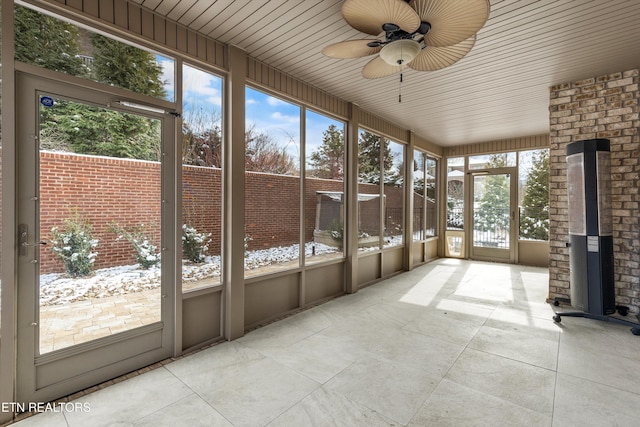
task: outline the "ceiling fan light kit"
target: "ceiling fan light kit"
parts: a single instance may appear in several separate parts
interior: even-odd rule
[[[382,48],[379,54],[382,59],[388,64],[393,66],[406,64],[412,61],[421,51],[421,47],[419,43],[412,39],[401,39],[385,45]]]
[[[384,77],[401,72],[407,68],[419,71],[435,71],[451,65],[463,58],[475,44],[476,34],[486,22],[489,16],[490,0],[345,0],[342,7],[342,14],[346,22],[355,29],[366,34],[377,36],[377,39],[350,40],[326,46],[322,51],[324,55],[334,58],[359,58],[373,55],[377,55],[363,67],[362,76],[371,79]]]

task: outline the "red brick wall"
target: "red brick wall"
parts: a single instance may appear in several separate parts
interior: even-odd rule
[[[183,223],[195,228],[200,232],[211,233],[210,242],[208,248],[208,255],[221,255],[221,249],[220,235],[222,224],[222,203],[221,194],[222,184],[221,169],[192,166],[183,166],[182,184],[183,212]]]
[[[300,194],[300,177],[253,172],[245,172],[245,235],[253,239],[248,246],[250,250],[295,244],[299,242]]]
[[[55,226],[62,227],[65,219],[70,218],[75,209],[90,221],[94,238],[99,239],[95,268],[101,268],[134,263],[134,253],[130,244],[124,240],[117,240],[117,235],[108,229],[115,222],[125,228],[139,227],[143,224],[152,231],[149,235],[155,244],[160,248],[160,164],[151,162],[61,153],[42,152],[40,161],[41,179],[41,238],[51,240],[50,230]],[[253,239],[249,244],[251,250],[298,243],[300,177],[251,172],[246,172],[245,179],[246,234]],[[183,198],[183,222],[195,228],[200,232],[211,233],[208,254],[219,255],[221,250],[222,204],[221,196],[222,180],[220,169],[184,165],[182,178]],[[343,191],[342,181],[308,178],[306,182],[305,207],[305,241],[312,241],[316,217],[317,191]],[[378,198],[361,204],[362,229],[374,232],[378,229]],[[64,271],[62,264],[48,246],[41,250],[41,268],[43,273]],[[386,187],[386,208],[401,208],[403,197],[401,188]],[[378,193],[378,185],[359,184],[360,193]]]
[[[93,238],[98,239],[99,243],[95,250],[98,254],[95,263],[95,268],[100,268],[133,263],[132,250],[127,241],[117,239],[117,235],[109,231],[110,225],[116,222],[121,226],[127,228],[144,225],[152,228],[156,231],[149,236],[159,247],[160,199],[159,163],[151,162],[57,153],[41,152],[40,159],[40,207],[41,239],[51,240],[51,228],[64,226],[64,220],[73,216],[74,208],[91,223]],[[63,271],[62,264],[48,246],[41,249],[41,272]]]

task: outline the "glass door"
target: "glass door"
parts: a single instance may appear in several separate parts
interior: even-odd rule
[[[514,168],[507,168],[510,170],[473,172],[471,176],[471,188],[472,192],[471,215],[472,221],[470,257],[474,259],[494,261],[515,262],[515,230],[517,230],[515,207],[516,174]]]
[[[171,356],[173,348],[173,310],[175,266],[172,253],[161,248],[175,247],[175,214],[168,201],[174,199],[173,146],[175,119],[159,108],[150,108],[105,92],[18,73],[18,152],[18,317],[18,398],[25,401],[44,401],[61,396]]]

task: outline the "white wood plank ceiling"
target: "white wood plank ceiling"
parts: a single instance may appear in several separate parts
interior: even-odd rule
[[[137,3],[184,25],[218,40],[242,48],[252,57],[398,124],[439,145],[449,146],[549,133],[549,86],[640,67],[640,0],[491,0],[490,18],[478,35],[476,45],[467,56],[453,66],[434,72],[405,71],[401,87],[402,102],[398,103],[400,84],[398,75],[375,80],[364,79],[359,72],[370,58],[337,60],[325,57],[320,52],[325,45],[349,39],[370,38],[349,26],[342,18],[340,0],[133,0]]]

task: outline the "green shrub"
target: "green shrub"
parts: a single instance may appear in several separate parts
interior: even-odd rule
[[[196,229],[183,223],[182,231],[183,257],[188,260],[194,263],[199,263],[204,262],[208,248],[208,244],[211,240],[209,238],[212,233],[198,233]]]
[[[336,219],[334,219],[329,226],[329,232],[332,238],[338,242],[341,243],[343,242],[343,225]]]
[[[63,263],[67,274],[73,277],[80,277],[90,275],[98,252],[91,252],[98,245],[98,240],[92,238],[91,231],[91,226],[87,219],[83,217],[74,209],[72,218],[64,219],[64,226],[61,230],[57,227],[52,228],[51,232],[52,236],[52,249],[57,256]]]
[[[249,246],[250,242],[254,240],[252,236],[249,235],[245,235],[243,242],[244,244],[245,257],[247,257],[249,250]]]
[[[144,269],[148,269],[156,265],[160,262],[161,258],[156,245],[152,243],[151,239],[147,235],[144,225],[130,229],[126,229],[118,224],[112,224],[109,229],[118,235],[118,240],[124,238],[132,245],[135,251],[134,258],[136,262]]]

